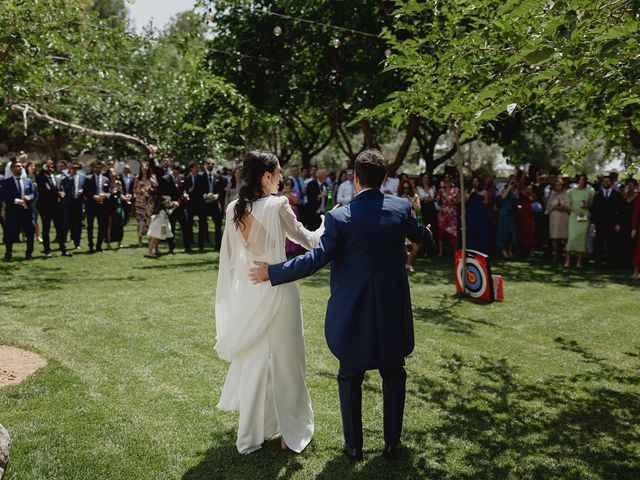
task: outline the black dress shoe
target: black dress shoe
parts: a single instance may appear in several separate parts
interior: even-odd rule
[[[12,261],[12,256],[4,256],[3,260],[6,262],[8,262]]]
[[[399,458],[402,452],[402,447],[400,443],[394,445],[385,445],[382,454],[383,457],[389,460],[394,460]]]
[[[363,453],[362,448],[345,446],[343,449],[344,454],[352,460],[355,461],[359,461],[363,459]]]
[[[31,255],[26,255],[25,257],[25,261],[26,260],[30,261],[34,259],[33,258]]]

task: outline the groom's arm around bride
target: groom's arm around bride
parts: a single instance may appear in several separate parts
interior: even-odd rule
[[[379,369],[383,378],[385,450],[387,457],[398,454],[404,404],[406,374],[403,367],[405,358],[414,348],[413,323],[408,279],[405,266],[406,262],[405,237],[418,244],[432,243],[431,233],[412,216],[410,203],[405,199],[382,194],[379,189],[386,175],[388,165],[378,150],[366,150],[359,155],[355,164],[355,185],[358,195],[351,203],[327,213],[325,217],[325,231],[318,246],[306,254],[277,265],[258,264],[251,272],[253,282],[269,280],[273,286],[294,281],[310,275],[331,261],[331,294],[328,301],[325,324],[325,336],[330,349],[340,362],[338,379],[346,452],[350,457],[359,458],[362,454],[361,385],[365,370]]]

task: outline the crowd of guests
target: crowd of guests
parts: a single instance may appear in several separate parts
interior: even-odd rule
[[[448,173],[435,177],[426,173],[414,178],[406,174],[389,175],[381,187],[383,193],[405,197],[412,203],[414,215],[433,230],[436,247],[422,252],[428,256],[450,255],[461,246],[461,200],[465,201],[468,248],[492,256],[511,258],[517,255],[532,256],[536,250],[546,255],[554,262],[561,262],[567,267],[574,265],[581,269],[588,254],[598,266],[605,265],[614,268],[633,268],[633,278],[640,278],[640,240],[637,235],[640,224],[640,192],[637,181],[632,178],[621,184],[616,173],[600,175],[590,183],[585,175],[561,176],[559,172],[520,171],[497,184],[493,177],[473,177],[464,188],[462,197],[456,176]],[[318,216],[326,211],[326,205],[346,204],[354,198],[353,171],[348,169],[339,173],[300,168],[293,164],[283,192],[299,210],[299,219],[311,229],[319,222]],[[419,247],[407,241],[407,269],[413,272],[413,262],[420,253]],[[295,253],[297,246],[287,243],[287,252]],[[324,196],[330,201],[319,204],[317,199]]]
[[[532,256],[536,250],[546,254],[555,262],[562,262],[566,268],[571,266],[582,267],[586,255],[590,256],[597,266],[606,265],[613,268],[633,268],[633,278],[639,278],[640,256],[640,243],[638,236],[640,217],[640,193],[637,180],[630,178],[623,185],[616,174],[598,176],[591,184],[585,175],[578,175],[572,178],[554,172],[548,173],[533,172],[529,175],[519,172],[502,183],[495,184],[493,177],[482,178],[474,177],[464,187],[463,198],[451,175],[445,174],[436,180],[426,173],[415,179],[401,174],[397,179],[388,178],[383,188],[386,193],[406,196],[413,199],[420,209],[417,213],[425,224],[431,225],[436,239],[437,249],[426,254],[441,256],[460,247],[461,239],[460,202],[465,199],[468,248],[493,256],[512,258],[517,255]]]
[[[227,179],[216,170],[214,159],[208,158],[204,163],[204,170],[195,162],[190,163],[185,173],[181,163],[171,161],[168,157],[158,161],[155,156],[157,150],[153,146],[149,158],[140,164],[139,172],[134,176],[130,165],[124,165],[121,172],[116,172],[114,160],[94,162],[90,172],[86,172],[78,160],[54,162],[50,157],[40,167],[23,152],[9,160],[4,176],[0,174],[0,214],[5,247],[5,262],[13,259],[13,244],[22,239],[26,242],[26,259],[33,259],[35,240],[42,243],[44,258],[51,258],[55,249],[68,257],[73,255],[73,251],[81,248],[82,234],[85,229],[89,254],[122,247],[125,226],[135,218],[139,245],[146,238],[150,238],[148,256],[158,256],[158,240],[167,240],[171,254],[176,246],[174,234],[177,223],[181,226],[185,252],[192,252],[194,243],[202,253],[208,240],[208,220],[212,219],[215,226],[214,248],[219,249],[222,237],[222,214],[225,202],[233,199],[242,183],[236,171]],[[151,229],[155,220],[164,218],[163,212],[167,214],[167,228]],[[198,217],[198,238],[194,241],[193,232],[196,217]]]
[[[176,226],[180,225],[185,252],[203,251],[209,239],[209,219],[215,226],[213,248],[220,250],[225,206],[236,198],[244,184],[241,167],[217,169],[214,159],[208,158],[203,165],[191,161],[186,168],[167,157],[156,159],[157,149],[152,147],[150,156],[140,164],[139,172],[134,175],[129,164],[117,172],[112,161],[94,163],[91,172],[85,172],[77,159],[70,162],[47,160],[40,168],[23,153],[10,160],[4,179],[0,178],[6,260],[11,260],[13,244],[21,232],[27,244],[26,257],[32,258],[35,238],[42,243],[45,259],[53,255],[53,244],[66,257],[80,247],[84,228],[90,253],[122,246],[124,226],[135,219],[139,245],[149,238],[147,257],[157,257],[160,240],[166,240],[170,252],[174,252]],[[640,241],[638,233],[640,218],[640,191],[634,178],[621,183],[615,173],[599,176],[590,183],[584,174],[571,178],[556,172],[520,172],[497,184],[492,177],[473,177],[462,189],[456,182],[457,175],[447,173],[435,177],[426,173],[414,178],[406,174],[387,177],[381,188],[384,193],[404,197],[411,202],[414,215],[433,231],[436,246],[421,252],[419,247],[407,241],[407,269],[411,271],[417,255],[438,256],[451,255],[461,244],[460,202],[464,197],[467,223],[467,248],[493,256],[532,256],[536,250],[569,267],[582,267],[588,254],[598,266],[633,268],[633,278],[640,278]],[[324,213],[337,205],[347,205],[356,195],[351,167],[337,172],[315,167],[305,168],[292,164],[279,193],[287,197],[298,219],[311,231],[319,228]],[[287,239],[287,254],[296,254],[300,247]],[[197,238],[193,234],[197,216]]]

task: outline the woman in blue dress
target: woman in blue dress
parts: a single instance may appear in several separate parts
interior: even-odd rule
[[[496,246],[501,249],[503,257],[508,258],[513,258],[513,248],[517,243],[517,222],[516,217],[518,201],[517,187],[515,177],[511,176],[508,181],[507,185],[503,190],[500,196],[501,200],[497,223],[496,242]]]
[[[467,248],[489,255],[488,236],[489,231],[488,226],[488,220],[486,214],[486,201],[485,191],[482,189],[479,177],[473,177],[471,181],[470,190],[465,191],[467,230]]]

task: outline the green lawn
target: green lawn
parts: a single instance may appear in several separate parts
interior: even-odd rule
[[[407,363],[409,379],[403,441],[408,448],[401,460],[392,464],[382,458],[382,400],[379,375],[371,371],[365,383],[365,461],[354,465],[340,454],[342,435],[335,377],[337,363],[325,346],[323,331],[324,308],[328,292],[328,269],[298,284],[304,309],[309,384],[315,413],[316,434],[309,448],[300,455],[280,452],[278,439],[268,442],[260,452],[240,457],[234,447],[237,415],[215,409],[228,366],[215,356],[213,307],[217,263],[215,254],[165,256],[158,259],[143,259],[144,248],[126,248],[118,252],[0,264],[0,343],[31,349],[47,357],[50,365],[21,384],[0,389],[0,422],[12,433],[11,461],[7,476],[9,480],[52,479],[226,479],[317,478],[550,479],[640,479],[640,285],[627,280],[628,272],[609,272],[592,269],[566,271],[537,261],[497,262],[493,272],[504,275],[506,302],[486,306],[455,298],[450,262],[420,260],[412,281],[417,346]],[[134,241],[129,227],[126,241]]]

